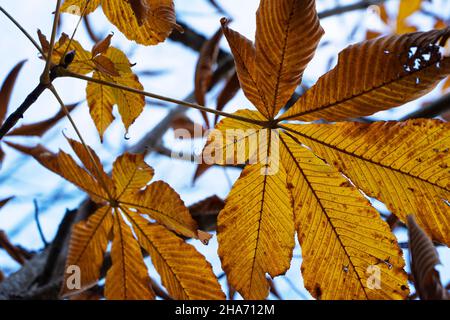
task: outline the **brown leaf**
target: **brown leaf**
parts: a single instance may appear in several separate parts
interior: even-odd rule
[[[41,47],[46,54],[48,52],[50,47],[50,43],[48,41],[46,37],[41,31],[39,28],[37,32],[38,33],[38,37],[41,45]]]
[[[113,35],[114,34],[109,34],[107,37],[100,41],[96,43],[93,47],[91,52],[93,57],[94,57],[100,54],[105,53],[110,46],[111,44],[111,39]]]
[[[120,75],[116,68],[114,64],[108,57],[101,55],[100,56],[96,56],[93,60],[97,69],[101,72],[108,75],[115,77],[121,76]]]
[[[411,253],[411,269],[413,274],[416,291],[422,300],[444,300],[448,299],[448,295],[441,282],[439,277],[439,273],[435,268],[440,262],[436,249],[429,237],[425,233],[416,223],[413,215],[409,215],[407,218],[408,222],[409,240],[409,245]]]
[[[195,75],[195,95],[197,102],[201,105],[205,105],[205,96],[211,84],[213,72],[213,67],[217,61],[219,51],[219,47],[220,41],[223,35],[222,29],[219,29],[213,36],[212,38],[205,42],[201,50],[196,68]],[[205,123],[209,128],[209,121],[206,112],[202,111],[202,115],[205,121]]]
[[[217,215],[218,217],[219,212],[223,209],[225,204],[224,200],[219,197],[214,195],[192,205],[189,208],[191,215],[205,231],[212,231],[216,229]]]
[[[2,123],[6,115],[11,96],[18,75],[26,60],[23,60],[16,65],[10,72],[7,76],[0,90],[0,124]]]
[[[58,113],[52,117],[46,120],[31,124],[28,124],[20,126],[8,133],[8,136],[37,136],[41,137],[43,135],[50,129],[66,115],[64,110],[60,109]],[[73,104],[66,106],[67,110],[70,112],[74,110],[81,102],[78,102]]]
[[[236,70],[227,80],[227,81],[223,89],[219,95],[217,101],[217,105],[216,109],[221,112],[227,104],[235,97],[238,92],[240,88],[240,85],[238,77]],[[219,114],[215,116],[214,124],[217,124],[219,118]]]
[[[4,206],[11,200],[15,197],[10,197],[2,200],[0,200],[0,209]]]
[[[148,18],[148,11],[149,9],[143,0],[128,0],[131,6],[132,10],[136,17],[139,26],[142,26],[147,18]]]

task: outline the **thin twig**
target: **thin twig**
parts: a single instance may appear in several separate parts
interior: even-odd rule
[[[179,100],[164,96],[155,94],[148,92],[125,86],[107,81],[90,77],[75,73],[63,68],[59,68],[57,72],[59,77],[68,77],[77,78],[85,81],[92,82],[107,86],[142,95],[151,98],[175,104],[211,113],[225,117],[231,118],[237,120],[262,126],[268,125],[269,121],[261,121],[247,118],[214,109],[208,108],[197,104]]]
[[[34,215],[36,223],[40,237],[46,248],[48,245],[48,243],[43,232],[39,219],[39,209],[38,204],[36,199],[33,200],[35,210],[34,211]]]
[[[44,70],[41,77],[41,82],[45,84],[51,84],[50,73],[51,61],[56,38],[57,28],[60,15],[61,0],[57,0],[54,19],[53,24],[51,36],[48,53]]]
[[[337,7],[332,9],[321,12],[318,15],[320,19],[322,19],[341,14],[357,10],[366,9],[373,5],[379,5],[387,1],[388,0],[364,0],[357,3],[352,4],[344,6]]]
[[[6,134],[12,129],[23,116],[26,111],[31,105],[35,103],[38,98],[45,90],[48,87],[40,82],[33,91],[29,94],[21,105],[11,114],[7,118],[0,128],[0,142]]]
[[[64,62],[65,57],[72,43],[74,38],[77,31],[89,4],[91,0],[87,0],[84,7],[79,19],[71,36],[67,46],[65,49],[64,54],[61,56],[60,61],[61,66]]]
[[[5,14],[5,15],[9,20],[15,24],[18,29],[25,35],[36,48],[40,53],[44,58],[46,56],[44,52],[40,46],[28,32],[24,29],[20,23],[16,20],[1,6],[0,7],[0,11]]]

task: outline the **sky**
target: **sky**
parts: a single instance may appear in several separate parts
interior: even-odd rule
[[[2,144],[7,156],[0,171],[0,199],[14,195],[15,199],[0,211],[0,230],[5,230],[14,243],[33,250],[40,250],[43,244],[39,236],[34,217],[33,199],[38,203],[42,228],[46,238],[51,240],[66,209],[74,209],[84,198],[84,194],[70,184],[42,167],[32,159],[25,157]],[[182,100],[192,92],[195,67],[198,54],[177,43],[168,41],[157,46],[147,47],[133,45],[106,19],[100,9],[89,16],[97,33],[104,36],[114,31],[112,45],[124,50],[135,65],[135,72],[147,70],[160,72],[158,76],[139,78],[147,91]],[[239,176],[239,171],[234,169],[212,168],[193,185],[192,179],[196,166],[188,162],[152,154],[145,159],[156,171],[155,180],[164,180],[174,188],[188,205],[213,195],[225,198],[232,184]],[[104,143],[101,143],[84,101],[72,115],[85,140],[99,155],[106,169],[110,169],[112,161],[128,147],[134,144],[163,118],[173,106],[167,104],[163,106],[155,105],[150,101],[143,113],[129,131],[125,140],[125,131],[116,110],[116,120],[106,133]],[[336,63],[337,53],[350,44],[364,39],[366,26],[385,31],[373,10],[365,10],[321,20],[325,33],[317,54],[305,72],[304,83],[309,86]],[[18,79],[10,105],[11,110],[18,106],[26,95],[36,86],[44,64],[38,57],[36,50],[27,40],[4,16],[0,16],[0,79],[3,80],[16,63],[24,59],[28,59]],[[51,27],[55,1],[41,0],[0,0],[0,4],[9,12],[35,37],[38,28],[49,36]],[[219,28],[221,15],[205,0],[175,0],[177,18],[209,38]],[[255,29],[255,14],[259,0],[221,0],[217,1],[233,19],[232,27],[253,40]],[[284,299],[312,299],[304,288],[300,273],[301,251],[297,243],[291,267],[286,276],[274,279],[276,286]],[[41,143],[54,152],[60,148],[71,153],[63,134],[76,139],[76,135],[67,120],[63,120],[41,139],[8,139],[12,141],[31,145]],[[50,117],[58,111],[58,103],[51,94],[45,92],[26,114],[23,123],[31,123]],[[74,79],[57,79],[55,85],[66,104],[85,100],[85,82]],[[420,107],[424,102],[432,100],[440,95],[439,88],[425,97],[394,110],[377,114],[375,118],[381,120],[393,120]],[[217,243],[214,238],[207,247],[191,241],[212,264],[216,274],[221,274],[220,262],[217,256]],[[438,267],[444,284],[450,282],[450,253],[448,248],[438,248],[443,265]],[[250,104],[240,92],[225,110],[231,112],[243,108],[252,108]],[[0,250],[0,267],[7,275],[20,267]],[[354,3],[350,0],[334,1],[317,0],[318,12],[337,6]],[[71,34],[77,22],[76,17],[64,13],[61,31]],[[174,140],[173,132],[169,131],[163,141],[175,150],[193,147]],[[450,12],[449,0],[435,0],[430,8],[438,12]],[[89,49],[93,45],[82,25],[75,38]],[[421,17],[412,17],[424,31],[432,27],[431,20]],[[207,106],[213,106],[223,84],[208,95]],[[388,7],[389,12],[395,16],[398,0],[390,0]],[[199,111],[191,110],[187,114],[197,122],[201,122]],[[204,142],[200,139],[192,143],[194,148],[200,150]],[[397,232],[399,241],[406,241],[405,232]],[[221,45],[224,50],[229,50],[224,40]],[[152,269],[150,275],[159,278]]]

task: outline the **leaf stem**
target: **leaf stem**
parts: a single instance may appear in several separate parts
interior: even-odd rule
[[[197,104],[175,99],[168,97],[148,92],[125,86],[111,82],[99,79],[95,79],[91,77],[75,73],[63,68],[59,68],[57,72],[57,77],[69,77],[76,78],[90,82],[92,82],[122,90],[138,94],[151,98],[175,104],[187,107],[230,118],[241,121],[258,125],[262,126],[266,126],[270,121],[260,121],[243,117],[238,115],[216,110]]]
[[[32,36],[24,29],[20,23],[16,20],[1,6],[0,7],[0,11],[24,34],[36,48],[40,53],[41,55],[45,57],[45,54],[38,43],[34,40]]]
[[[50,76],[49,72],[50,74],[51,61],[53,53],[54,48],[57,29],[58,24],[60,15],[61,0],[57,0],[57,2],[55,12],[55,17],[54,17],[52,30],[49,49],[44,70],[41,77],[41,82],[45,84],[49,84],[51,83]]]
[[[8,133],[23,116],[26,111],[31,105],[35,103],[39,96],[44,92],[48,85],[46,85],[39,83],[33,91],[29,94],[21,105],[11,114],[7,118],[0,128],[0,142],[7,133]]]
[[[76,133],[82,144],[88,154],[91,161],[95,169],[98,176],[98,179],[104,190],[107,194],[109,198],[109,200],[114,199],[110,191],[106,182],[103,178],[102,171],[98,166],[90,149],[83,138],[69,111],[64,103],[53,85],[52,84],[48,87],[58,101],[62,109],[69,120]]]

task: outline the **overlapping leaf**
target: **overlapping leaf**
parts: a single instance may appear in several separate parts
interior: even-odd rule
[[[74,40],[71,41],[64,33],[58,42],[57,42],[52,60],[54,64],[59,64],[61,59],[67,52],[74,51],[75,57],[68,67],[70,71],[81,74],[93,73],[93,79],[107,82],[128,87],[139,90],[143,90],[143,87],[138,78],[132,71],[130,62],[124,53],[120,50],[110,46],[112,34],[108,36],[95,45],[90,52],[84,49],[78,41]],[[124,125],[127,131],[136,119],[142,112],[145,105],[145,101],[144,96],[95,82],[88,82],[86,90],[86,96],[92,118],[102,140],[105,131],[114,120],[113,111],[114,105],[117,105]]]
[[[155,182],[147,186],[153,176],[153,169],[146,164],[142,155],[134,155],[126,153],[116,159],[113,165],[112,179],[104,172],[99,159],[91,149],[87,149],[74,140],[68,140],[86,169],[81,168],[67,153],[61,152],[54,154],[42,147],[29,148],[16,145],[11,145],[22,151],[31,155],[43,165],[71,182],[88,193],[99,206],[98,210],[86,220],[74,225],[66,265],[68,271],[73,265],[81,269],[81,288],[73,288],[66,285],[70,278],[70,272],[66,273],[62,290],[63,296],[79,293],[97,284],[101,277],[101,271],[109,242],[112,241],[111,252],[112,263],[106,274],[105,297],[109,299],[152,299],[156,296],[151,286],[151,281],[144,263],[141,248],[149,253],[157,270],[161,274],[163,283],[174,299],[222,299],[224,296],[209,264],[202,255],[168,229],[184,236],[204,240],[205,234],[197,229],[197,225],[177,193],[162,181]]]
[[[65,0],[62,6],[61,11],[78,15],[91,13],[101,4],[104,13],[109,20],[129,39],[145,45],[155,45],[165,40],[170,34],[173,28],[181,29],[176,23],[173,0],[76,0]]]
[[[449,198],[449,124],[431,120],[420,120],[401,123],[376,123],[369,125],[354,123],[320,124],[280,124],[285,119],[308,121],[322,118],[334,121],[367,115],[403,104],[427,93],[443,78],[450,73],[448,58],[441,55],[440,50],[450,34],[450,29],[386,37],[360,43],[344,50],[335,69],[321,78],[291,109],[277,119],[273,119],[291,96],[313,54],[322,33],[313,1],[262,0],[257,15],[256,45],[228,27],[227,21],[222,21],[223,29],[233,54],[240,83],[248,99],[254,104],[258,111],[241,110],[234,114],[239,119],[229,118],[221,121],[209,138],[203,155],[217,164],[239,164],[247,166],[233,187],[218,220],[219,254],[231,285],[246,298],[264,299],[270,290],[264,274],[275,276],[283,273],[289,268],[295,226],[302,248],[303,258],[302,271],[306,287],[314,297],[325,299],[404,299],[409,292],[401,250],[387,224],[365,198],[365,193],[382,201],[404,222],[407,213],[414,213],[422,227],[438,241],[449,244],[450,208],[446,202]],[[252,135],[258,136],[257,145],[253,144]],[[381,282],[373,281],[375,273]]]

